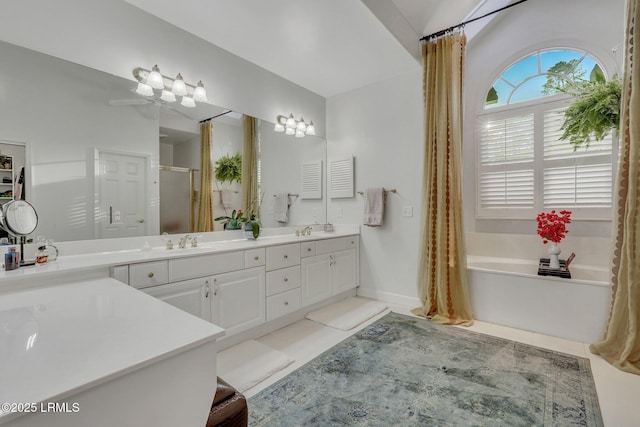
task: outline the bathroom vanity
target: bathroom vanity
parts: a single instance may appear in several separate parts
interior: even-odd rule
[[[356,225],[330,233],[319,232],[303,237],[265,232],[258,240],[235,239],[221,240],[225,236],[236,237],[235,233],[205,233],[198,246],[167,250],[160,238],[136,238],[107,240],[61,247],[61,256],[49,265],[0,272],[0,370],[3,379],[0,388],[0,401],[16,404],[0,414],[0,425],[21,426],[203,425],[216,387],[216,352],[239,341],[264,334],[301,318],[310,310],[354,294],[359,281],[359,234]]]
[[[309,236],[282,235],[250,240],[238,240],[200,244],[197,248],[174,249],[140,261],[116,265],[111,268],[111,275],[118,280],[225,329],[224,341],[238,334],[289,316],[292,321],[302,317],[311,308],[353,294],[359,282],[358,254],[360,237],[351,231],[334,233],[316,233]]]

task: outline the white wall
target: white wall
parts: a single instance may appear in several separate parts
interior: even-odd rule
[[[371,187],[396,188],[397,194],[388,194],[383,228],[361,227],[360,266],[360,294],[408,302],[412,304],[416,303],[416,270],[420,229],[420,212],[424,145],[423,134],[422,71],[417,64],[416,71],[327,99],[327,121],[328,125],[327,148],[328,161],[349,156],[355,156],[355,186],[358,191]],[[351,199],[328,199],[328,221],[335,223],[362,223],[363,203],[362,195]],[[412,206],[413,217],[402,217],[402,206]],[[343,214],[341,218],[338,214],[340,208]]]
[[[292,113],[313,119],[318,135],[325,135],[325,99],[282,78],[163,21],[121,0],[23,0],[2,3],[0,7],[0,40],[25,47],[132,80],[132,70],[137,67],[149,68],[158,63],[163,75],[174,76],[181,72],[187,82],[194,84],[200,79],[204,83],[211,103],[273,122],[276,115]]]

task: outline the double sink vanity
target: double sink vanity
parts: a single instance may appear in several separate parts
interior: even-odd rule
[[[237,342],[262,335],[301,318],[310,310],[353,294],[359,282],[359,234],[357,226],[344,226],[331,233],[317,232],[301,237],[286,229],[266,229],[258,240],[243,240],[237,232],[205,233],[197,247],[165,249],[161,237],[112,239],[85,246],[86,253],[81,253],[81,242],[60,248],[61,256],[55,262],[45,266],[0,272],[0,370],[4,383],[0,389],[0,402],[37,405],[38,412],[16,406],[0,413],[0,424],[9,426],[140,425],[204,425],[216,386],[216,352]]]

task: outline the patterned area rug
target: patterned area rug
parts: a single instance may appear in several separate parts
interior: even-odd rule
[[[250,426],[580,426],[603,426],[589,360],[490,336],[441,325],[423,319],[390,313],[337,345],[286,377],[249,399]]]

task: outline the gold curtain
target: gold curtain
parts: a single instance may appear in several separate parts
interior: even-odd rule
[[[252,212],[259,218],[260,211],[259,207],[260,199],[259,201],[257,174],[258,174],[258,159],[257,122],[255,118],[244,114],[243,119],[243,149],[242,172],[242,207],[247,216]]]
[[[200,128],[201,140],[201,147],[200,156],[201,160],[200,167],[200,184],[199,203],[197,232],[205,232],[214,231],[214,221],[212,197],[213,193],[213,173],[212,158],[213,128],[213,123],[209,121],[201,124]]]
[[[603,340],[590,346],[591,352],[600,355],[614,366],[624,371],[640,374],[640,195],[640,64],[635,64],[635,51],[640,45],[640,28],[635,29],[636,18],[640,23],[640,0],[628,0],[627,4],[625,53],[622,92],[620,144],[620,157],[616,188],[616,196],[614,222],[615,239],[612,263],[613,267],[611,280],[612,290],[611,308]]]
[[[462,218],[461,177],[462,121],[462,83],[466,38],[463,33],[447,34],[438,40],[423,44],[423,60],[424,68],[423,85],[425,105],[425,152],[424,163],[421,243],[418,271],[418,290],[422,306],[411,311],[415,314],[429,318],[439,323],[472,325],[473,317],[468,294],[467,273]]]

